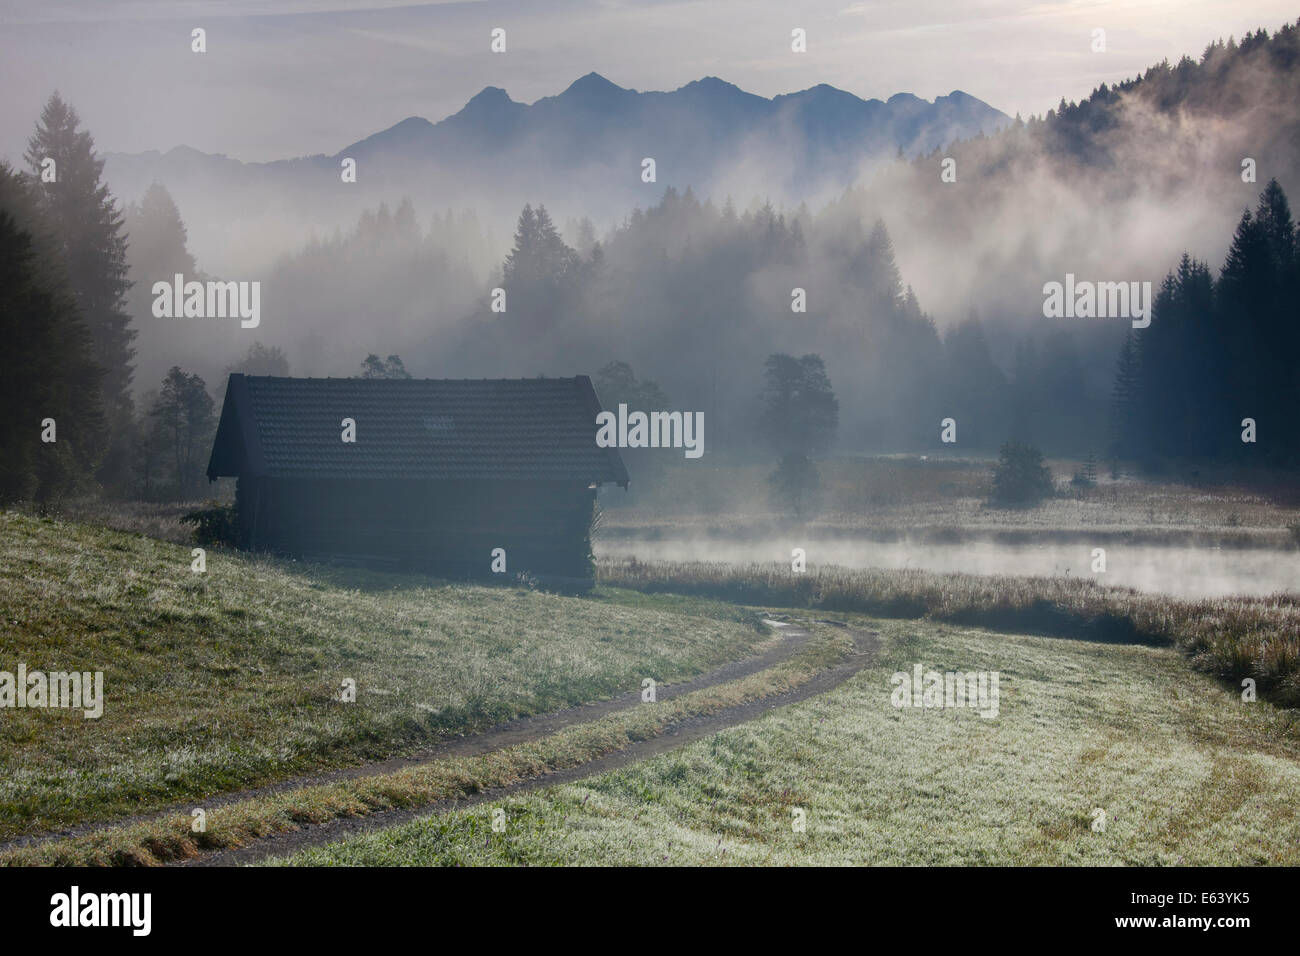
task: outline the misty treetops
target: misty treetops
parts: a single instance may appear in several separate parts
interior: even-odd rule
[[[650,382],[665,401],[644,411],[679,409],[708,418],[710,453],[795,461],[828,454],[941,448],[940,423],[952,418],[959,449],[992,451],[1011,438],[1051,451],[1139,459],[1235,459],[1295,466],[1300,447],[1297,302],[1300,291],[1297,231],[1283,187],[1272,178],[1240,219],[1221,267],[1182,256],[1171,239],[1167,277],[1087,275],[1087,279],[1153,282],[1149,323],[1043,316],[1041,298],[943,318],[943,332],[908,285],[881,209],[916,242],[917,229],[936,237],[931,253],[960,269],[1005,268],[1003,260],[963,258],[961,244],[989,207],[970,181],[993,174],[1019,150],[1066,155],[1071,169],[1115,166],[1112,135],[1121,93],[1156,108],[1223,106],[1214,93],[1295,54],[1297,32],[1289,26],[1277,34],[1210,46],[1201,61],[1166,65],[1034,121],[954,146],[956,182],[940,184],[934,155],[895,164],[933,181],[920,206],[898,209],[881,190],[855,187],[814,209],[657,188],[618,222],[556,221],[542,202],[522,206],[505,255],[472,211],[425,213],[401,198],[360,215],[352,228],[306,239],[261,272],[264,321],[253,339],[235,323],[189,323],[153,313],[149,284],[178,275],[199,283],[243,278],[208,276],[189,251],[184,212],[161,183],[123,207],[110,192],[92,138],[57,92],[44,106],[24,157],[25,172],[0,167],[0,241],[5,247],[4,315],[12,348],[5,386],[25,428],[51,418],[48,455],[33,451],[15,420],[2,431],[3,497],[47,497],[95,484],[119,492],[194,488],[188,475],[211,418],[196,389],[218,398],[225,372],[242,365],[308,375],[401,374],[450,377],[568,375],[625,367],[624,386]],[[1025,276],[1036,287],[1072,272]],[[881,183],[913,183],[886,172]]]

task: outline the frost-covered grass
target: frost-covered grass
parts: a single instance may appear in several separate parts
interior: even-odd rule
[[[79,710],[0,709],[0,838],[147,811],[193,798],[264,784],[306,772],[384,758],[510,718],[617,695],[640,687],[645,675],[670,682],[742,656],[766,638],[744,611],[708,600],[604,590],[589,598],[567,597],[514,588],[452,584],[424,578],[317,568],[210,550],[205,574],[192,573],[189,547],[97,527],[6,512],[0,515],[0,669],[103,671],[104,715],[88,721]],[[356,703],[338,700],[345,678],[356,683]]]
[[[1176,649],[999,633],[932,622],[856,621],[883,632],[886,644],[878,663],[831,692],[625,769],[302,852],[283,862],[304,865],[1034,865],[1300,864],[1300,732],[1292,714],[1265,703],[1244,703],[1236,692],[1188,669]],[[939,669],[1000,671],[999,716],[986,720],[970,710],[894,709],[890,676],[918,664]],[[492,810],[505,810],[505,832],[492,831]],[[804,832],[795,832],[796,809],[803,812]]]

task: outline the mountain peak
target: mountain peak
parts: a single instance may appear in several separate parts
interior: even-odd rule
[[[739,87],[716,76],[710,75],[691,81],[680,89],[698,89],[728,91],[740,91]]]
[[[794,103],[847,104],[851,106],[864,103],[878,103],[879,101],[865,101],[851,92],[838,88],[826,83],[821,83],[812,87],[786,94],[779,94],[773,98],[773,103]]]
[[[629,92],[629,91],[615,84],[597,72],[593,71],[575,80],[561,95],[566,97],[575,94],[584,98],[609,96]]]
[[[513,103],[505,89],[493,86],[486,86],[466,103],[466,109],[472,106],[479,107]]]

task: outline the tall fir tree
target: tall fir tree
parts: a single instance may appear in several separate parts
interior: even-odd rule
[[[128,242],[127,259],[132,286],[126,297],[126,307],[140,347],[134,357],[133,381],[138,385],[160,381],[173,365],[199,366],[206,371],[213,367],[212,358],[229,350],[229,339],[222,324],[187,322],[153,315],[154,283],[160,280],[170,284],[178,273],[186,280],[204,281],[205,277],[187,248],[187,231],[178,207],[164,186],[154,182],[139,201],[128,204],[123,215]],[[147,430],[147,403],[142,402],[138,426]]]
[[[187,231],[175,201],[165,187],[158,183],[152,183],[140,201],[128,205],[124,219],[130,247],[128,256],[132,281],[143,284],[144,279],[151,277],[170,280],[175,273],[181,273],[188,278],[197,277],[198,269],[194,258],[187,249]],[[146,287],[145,294],[152,298]]]
[[[97,476],[107,488],[124,491],[131,476],[132,402],[130,392],[134,336],[125,302],[129,285],[123,218],[102,176],[104,161],[95,154],[92,136],[81,128],[77,112],[55,92],[46,103],[25,155],[41,211],[57,241],[75,300],[90,337],[94,357],[104,372],[98,383],[109,432],[108,449]],[[48,170],[53,174],[52,180],[41,175]]]
[[[533,207],[526,205],[519,219],[513,247],[503,263],[503,284],[508,296],[508,315],[514,334],[536,339],[546,334],[571,310],[583,275],[581,258],[563,240],[544,206]]]
[[[153,420],[155,441],[161,452],[161,461],[170,472],[172,493],[179,497],[196,494],[204,485],[203,468],[214,437],[216,425],[215,406],[203,379],[196,374],[186,373],[178,367],[173,367],[165,378],[149,413]]]
[[[1110,454],[1113,459],[1130,459],[1142,457],[1142,432],[1140,425],[1139,391],[1141,386],[1139,343],[1131,331],[1125,338],[1117,362],[1110,409]]]
[[[26,183],[6,165],[0,162],[0,337],[5,343],[0,389],[0,478],[0,501],[28,499],[46,503],[62,494],[86,489],[102,448],[103,419],[99,401],[98,376],[102,373],[93,361],[89,337],[59,263],[50,261],[55,242],[40,230],[40,216]]]
[[[1229,379],[1233,419],[1254,418],[1257,426],[1257,458],[1277,464],[1295,458],[1300,431],[1292,420],[1296,402],[1300,397],[1300,378],[1295,369],[1295,350],[1300,344],[1300,332],[1297,328],[1297,295],[1300,291],[1296,260],[1296,231],[1284,192],[1274,179],[1262,193],[1254,215],[1247,211],[1242,215],[1220,275],[1217,291],[1219,321],[1230,363]],[[1251,455],[1253,449],[1242,447],[1241,454]]]
[[[1263,330],[1267,308],[1266,290],[1269,268],[1266,237],[1251,213],[1246,210],[1240,219],[1218,281],[1219,321],[1226,339],[1227,359],[1225,390],[1230,412],[1234,418],[1252,417],[1260,424],[1272,425],[1269,415],[1263,411],[1261,399],[1264,393],[1261,371],[1265,348]]]
[[[556,287],[572,276],[578,264],[578,256],[563,240],[544,206],[538,206],[536,211],[526,204],[519,219],[513,248],[506,258],[503,271],[507,289],[511,286],[527,286],[533,283]]]
[[[1270,436],[1266,457],[1276,462],[1300,461],[1300,425],[1295,411],[1300,405],[1300,309],[1300,241],[1286,195],[1276,179],[1272,179],[1261,194],[1256,210],[1255,219],[1267,250],[1269,287],[1265,295],[1265,315],[1261,331],[1265,352],[1267,383],[1264,399],[1271,413],[1275,434]]]

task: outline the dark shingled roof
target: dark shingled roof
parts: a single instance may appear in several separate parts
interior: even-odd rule
[[[601,408],[589,378],[460,380],[259,377],[231,374],[207,474],[209,478],[240,475],[278,478],[567,480],[627,484],[628,474],[616,449],[596,446],[596,417]],[[343,418],[356,420],[356,443],[341,441]]]

